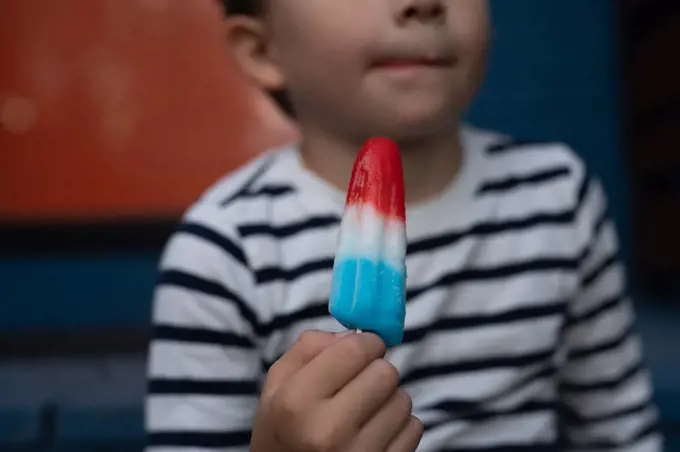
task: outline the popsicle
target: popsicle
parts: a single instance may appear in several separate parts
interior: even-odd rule
[[[398,345],[403,339],[405,316],[405,287],[406,273],[405,262],[406,240],[405,207],[403,173],[401,158],[396,143],[386,138],[379,137],[370,139],[365,143],[355,161],[347,194],[345,210],[341,222],[337,251],[334,263],[329,309],[332,316],[348,329],[371,332],[381,337],[388,347]]]

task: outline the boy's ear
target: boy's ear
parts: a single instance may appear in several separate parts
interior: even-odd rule
[[[263,23],[256,18],[243,15],[236,15],[227,18],[225,23],[227,40],[237,64],[243,73],[260,87],[269,91],[277,91],[283,89],[284,85],[283,73],[271,58],[269,45]]]

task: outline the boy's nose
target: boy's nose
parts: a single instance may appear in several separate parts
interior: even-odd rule
[[[399,24],[403,25],[413,21],[420,22],[441,22],[445,17],[446,8],[443,0],[396,0],[396,18]]]

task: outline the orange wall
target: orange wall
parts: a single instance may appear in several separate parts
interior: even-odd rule
[[[128,216],[173,216],[183,211],[210,183],[257,151],[293,137],[292,129],[264,96],[249,88],[233,69],[222,41],[219,4],[212,0],[23,0],[0,2],[0,221],[24,219],[86,219]]]

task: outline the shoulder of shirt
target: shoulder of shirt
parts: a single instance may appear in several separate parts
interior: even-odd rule
[[[253,158],[238,168],[225,175],[206,190],[194,204],[190,206],[184,215],[183,221],[202,224],[208,227],[214,227],[224,234],[235,235],[238,225],[252,210],[252,204],[244,201],[295,191],[294,185],[280,181],[272,182],[269,175],[276,167],[284,154],[290,151],[290,147],[283,147],[267,151]]]
[[[502,133],[484,129],[468,126],[467,129],[483,147],[487,162],[491,164],[499,164],[506,163],[511,160],[522,160],[529,169],[532,165],[531,157],[537,153],[542,153],[543,161],[568,167],[574,171],[574,176],[582,176],[587,170],[584,162],[574,149],[564,142],[556,141],[535,141],[525,140]]]
[[[570,188],[575,191],[571,193],[575,196],[580,186],[588,182],[591,177],[583,160],[568,144],[558,141],[532,141],[524,140],[505,134],[470,126],[467,129],[484,153],[484,160],[489,172],[497,175],[506,173],[509,178],[517,174],[511,174],[509,168],[522,168],[523,175],[562,171],[568,179]],[[557,187],[551,184],[543,188]]]

